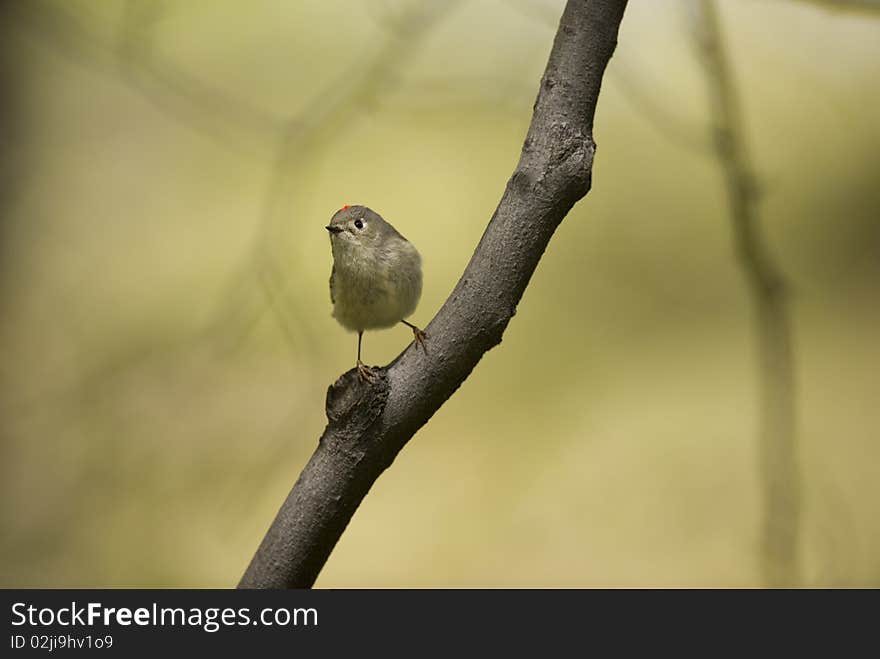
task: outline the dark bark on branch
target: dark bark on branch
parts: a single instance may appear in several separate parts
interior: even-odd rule
[[[592,134],[594,113],[604,70],[614,50],[626,0],[569,0],[561,20],[535,104],[533,116],[517,167],[492,218],[465,271],[449,298],[427,328],[427,353],[412,345],[387,367],[376,369],[380,377],[372,384],[362,384],[352,369],[329,388],[326,403],[328,424],[313,455],[280,510],[238,586],[249,588],[310,587],[364,496],[410,438],[461,385],[486,351],[497,345],[555,229],[575,203],[589,191],[595,145]]]

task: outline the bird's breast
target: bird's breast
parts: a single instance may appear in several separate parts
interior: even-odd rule
[[[335,255],[332,296],[334,301],[334,316],[342,325],[351,330],[358,330],[389,327],[410,315],[414,311],[421,293],[421,272],[418,252],[411,250],[375,251],[346,249],[344,254]]]

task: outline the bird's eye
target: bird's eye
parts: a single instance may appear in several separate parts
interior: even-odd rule
[[[364,223],[362,219],[356,219],[354,223],[355,227],[359,230],[362,230],[364,226]]]

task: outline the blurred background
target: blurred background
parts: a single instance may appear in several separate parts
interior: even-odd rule
[[[424,257],[425,293],[412,322],[425,326],[456,283],[514,170],[562,7],[562,0],[216,2],[28,0],[3,2],[0,79],[3,88],[0,251],[0,440],[2,448],[2,587],[233,586],[323,431],[325,388],[354,363],[357,341],[330,317],[328,217],[343,204],[364,203],[379,211],[419,248]],[[593,189],[559,227],[499,347],[489,352],[465,384],[415,437],[369,493],[318,579],[318,587],[880,585],[880,411],[877,398],[880,324],[880,7],[869,1],[721,0],[715,4],[631,0],[598,105]],[[407,346],[412,334],[402,327],[365,335],[365,361],[384,365]],[[773,287],[733,247],[743,229],[788,287]]]

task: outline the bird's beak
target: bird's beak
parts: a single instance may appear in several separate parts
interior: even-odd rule
[[[339,233],[344,230],[342,228],[338,226],[329,225],[325,227],[331,234]]]

